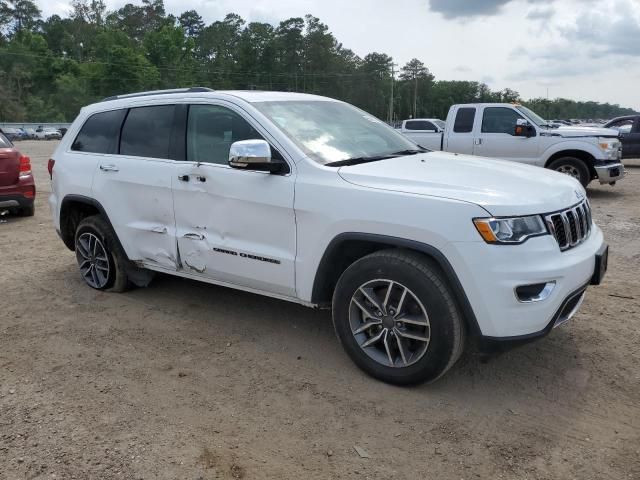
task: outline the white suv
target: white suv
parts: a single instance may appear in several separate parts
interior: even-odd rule
[[[484,345],[508,345],[541,337],[576,313],[589,284],[599,284],[607,267],[607,248],[600,229],[593,223],[584,188],[572,177],[530,166],[421,149],[378,119],[344,102],[311,95],[276,92],[224,92],[195,88],[117,96],[84,108],[62,140],[48,166],[53,180],[50,204],[56,228],[67,247],[75,251],[82,277],[92,288],[117,291],[148,284],[156,271],[257,293],[310,306],[332,308],[336,333],[353,361],[369,374],[388,382],[402,384],[433,380],[444,374],[459,358],[467,337],[478,337]]]

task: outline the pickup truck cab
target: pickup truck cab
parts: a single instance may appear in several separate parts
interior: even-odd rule
[[[599,284],[606,270],[608,250],[601,231],[592,220],[590,204],[580,183],[566,175],[509,162],[424,150],[374,116],[345,103],[325,97],[287,92],[217,91],[193,88],[116,96],[83,108],[48,163],[52,184],[49,201],[55,226],[63,242],[75,255],[82,280],[93,289],[122,291],[131,285],[146,286],[153,271],[233,288],[332,311],[335,330],[347,353],[360,368],[383,381],[402,384],[436,380],[457,361],[469,336],[487,343],[519,343],[543,336],[574,316],[589,285]],[[217,322],[234,321],[232,315]],[[266,328],[257,320],[255,329]]]
[[[594,179],[598,179],[600,183],[613,185],[624,176],[625,172],[621,160],[621,144],[618,131],[605,128],[559,126],[550,124],[528,108],[517,104],[494,104],[469,104],[453,105],[449,111],[444,132],[417,135],[409,132],[402,132],[420,145],[431,150],[441,150],[454,153],[488,157],[515,161],[534,166],[544,167],[574,176],[585,187]]]

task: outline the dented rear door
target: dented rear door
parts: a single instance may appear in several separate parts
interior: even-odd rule
[[[93,190],[95,197],[104,207],[129,259],[173,270],[177,270],[177,254],[171,183],[173,168],[172,162],[169,158],[169,141],[173,126],[174,106],[156,105],[131,108],[126,115],[120,136],[118,154],[100,156],[94,177]]]

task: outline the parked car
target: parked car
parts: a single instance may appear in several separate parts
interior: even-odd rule
[[[49,198],[54,224],[64,244],[75,252],[81,276],[90,288],[123,292],[130,284],[147,285],[155,271],[256,293],[313,307],[331,308],[335,330],[347,353],[360,368],[383,381],[402,384],[436,380],[457,361],[469,336],[478,337],[482,343],[506,345],[540,338],[571,318],[579,308],[589,284],[599,285],[606,269],[608,252],[601,230],[594,224],[584,188],[572,177],[526,165],[440,152],[427,152],[376,118],[348,104],[323,97],[287,92],[221,91],[195,88],[117,96],[83,108],[48,163],[53,187]]]
[[[12,142],[22,140],[22,135],[19,129],[12,127],[6,127],[2,129],[2,132],[8,140]]]
[[[42,140],[62,139],[61,133],[57,129],[49,127],[44,128],[40,127],[36,131],[36,138]]]
[[[34,203],[36,190],[29,157],[22,155],[5,135],[0,134],[0,211],[7,210],[13,211],[25,216],[32,216],[34,213]]]
[[[25,131],[27,135],[28,139],[36,139],[37,137],[35,129],[31,128],[25,128]]]
[[[410,132],[429,132],[427,133],[436,132],[440,132],[444,131],[445,123],[443,120],[437,119],[411,119],[402,121],[399,129],[401,133]]]
[[[630,116],[627,116],[615,118],[611,120],[604,125],[607,128],[611,128],[618,131],[622,145],[622,158],[640,158],[640,115],[634,115]]]
[[[443,133],[420,133],[404,132],[406,136],[425,148],[450,152],[510,160],[551,169],[573,176],[585,187],[594,179],[598,179],[600,183],[612,185],[624,177],[625,171],[621,159],[621,145],[617,131],[605,128],[565,127],[555,127],[524,106],[506,103],[500,104],[476,104],[454,105],[450,108]]]

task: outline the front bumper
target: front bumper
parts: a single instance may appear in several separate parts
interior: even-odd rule
[[[591,281],[596,267],[596,256],[604,244],[602,231],[594,224],[590,235],[583,243],[571,249],[561,252],[555,239],[549,235],[533,238],[520,245],[489,245],[483,242],[464,242],[454,243],[455,250],[450,257],[477,320],[480,336],[494,338],[516,338],[529,335],[540,336],[554,321],[555,316],[560,312],[565,301],[575,293],[584,290]],[[524,303],[518,299],[514,292],[517,287],[524,285],[541,284],[555,281],[555,287],[550,295],[542,301]]]
[[[609,184],[617,181],[622,179],[626,174],[624,166],[620,161],[615,163],[599,164],[593,165],[596,172],[598,179],[601,184]]]

